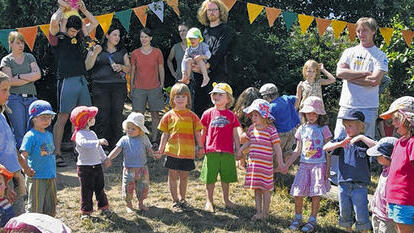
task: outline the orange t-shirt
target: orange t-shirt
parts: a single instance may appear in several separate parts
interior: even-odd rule
[[[131,64],[136,67],[134,81],[134,88],[145,89],[152,89],[160,87],[159,74],[159,65],[163,65],[164,61],[163,56],[161,50],[157,48],[153,48],[151,52],[146,55],[142,53],[141,49],[136,49],[132,52],[131,57]]]

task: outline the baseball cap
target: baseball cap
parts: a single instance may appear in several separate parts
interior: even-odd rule
[[[261,95],[266,95],[276,93],[278,93],[278,89],[276,85],[272,83],[267,83],[262,86],[261,87],[259,91]]]
[[[362,122],[366,121],[365,120],[365,117],[363,113],[361,111],[347,110],[342,116],[338,116],[338,119],[349,120],[358,120]]]
[[[225,83],[217,83],[215,82],[211,85],[213,86],[213,90],[209,92],[209,94],[216,93],[227,93],[231,95],[233,94],[232,88],[231,88],[229,84]]]

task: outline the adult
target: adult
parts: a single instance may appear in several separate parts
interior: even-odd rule
[[[141,47],[133,51],[131,55],[131,76],[130,83],[131,81],[132,110],[144,114],[146,109],[146,104],[148,103],[152,119],[151,124],[152,143],[156,143],[158,131],[157,128],[160,120],[159,112],[164,108],[164,104],[162,90],[164,86],[164,80],[165,76],[163,55],[160,49],[151,46],[151,42],[153,35],[150,29],[145,28],[140,31],[140,37]]]
[[[9,33],[8,40],[11,53],[2,58],[0,67],[3,72],[8,75],[11,87],[10,90],[10,95],[8,99],[8,105],[12,112],[7,114],[16,142],[17,148],[20,148],[24,134],[26,133],[28,120],[29,116],[28,109],[31,103],[36,100],[37,92],[34,83],[37,80],[41,78],[41,73],[35,58],[32,54],[23,52],[24,51],[25,43],[23,35],[18,32],[14,31]]]
[[[56,162],[58,166],[64,166],[66,165],[61,154],[61,143],[64,131],[64,127],[73,108],[82,105],[91,106],[91,100],[87,84],[85,77],[86,73],[85,61],[86,55],[86,49],[82,43],[85,35],[78,33],[82,27],[82,20],[77,16],[71,16],[67,19],[66,32],[59,32],[59,24],[62,19],[62,11],[60,7],[51,17],[49,33],[49,40],[51,45],[54,49],[57,62],[57,87],[58,113],[56,122],[53,128],[54,141],[55,145]],[[81,0],[77,2],[78,9],[86,16],[90,23],[86,27],[87,32],[90,33],[99,24],[95,17],[86,9],[84,2]]]
[[[374,138],[375,136],[375,124],[378,116],[379,98],[379,85],[384,75],[388,70],[388,62],[386,56],[374,43],[374,37],[378,28],[375,19],[365,17],[359,19],[356,24],[356,33],[359,40],[359,44],[344,51],[337,65],[336,75],[343,80],[341,94],[339,103],[340,107],[338,114],[339,118],[351,109],[355,111],[361,111],[365,117],[365,135]],[[337,119],[335,130],[335,139],[344,134],[344,127],[341,119]],[[333,155],[331,163],[331,170],[336,172],[338,164],[337,157]],[[335,184],[336,180],[334,177],[333,181]]]
[[[122,135],[122,125],[123,117],[122,113],[125,100],[127,93],[125,73],[129,73],[130,67],[130,63],[127,51],[120,40],[122,38],[120,29],[117,25],[113,24],[109,29],[103,40],[102,47],[98,44],[88,52],[85,63],[87,71],[92,69],[92,99],[94,106],[98,107],[99,111],[96,117],[96,122],[95,131],[99,138],[104,138],[108,139],[111,145],[115,145]]]
[[[228,9],[221,0],[205,0],[202,4],[198,11],[198,19],[205,27],[203,34],[204,40],[209,46],[212,55],[208,61],[210,72],[209,74],[210,82],[228,82],[227,56],[234,34],[233,29],[227,25],[228,13]],[[195,75],[195,100],[194,109],[197,114],[201,115],[204,110],[207,109],[210,104],[210,99],[208,95],[211,85],[201,88],[202,79],[201,74],[197,73]],[[200,72],[196,66],[193,70],[195,72]]]

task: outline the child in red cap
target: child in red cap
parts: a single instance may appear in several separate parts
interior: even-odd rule
[[[6,224],[8,220],[14,217],[14,212],[12,207],[9,201],[4,196],[7,185],[10,180],[13,176],[13,173],[9,172],[3,165],[0,165],[0,227],[2,227]]]
[[[96,107],[79,106],[72,110],[70,119],[75,129],[73,133],[72,138],[76,145],[75,149],[78,153],[77,170],[81,185],[81,210],[82,214],[81,219],[85,219],[89,217],[93,210],[93,204],[92,197],[94,192],[98,203],[98,209],[101,210],[101,214],[110,217],[112,214],[109,208],[108,200],[104,191],[104,177],[101,163],[107,158],[102,148],[102,145],[108,145],[107,139],[98,139],[98,138],[94,131],[89,128],[95,124],[95,117],[98,111]]]

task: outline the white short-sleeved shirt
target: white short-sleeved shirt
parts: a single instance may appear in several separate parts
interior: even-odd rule
[[[385,54],[380,49],[375,46],[369,48],[365,48],[360,45],[346,49],[343,53],[337,65],[337,69],[341,69],[341,64],[347,64],[351,70],[360,71],[367,71],[372,73],[379,70],[386,72],[388,72],[388,61]],[[354,84],[346,80],[343,80],[341,96],[339,104],[341,107],[354,108],[378,108],[379,104],[379,86],[369,87]]]

